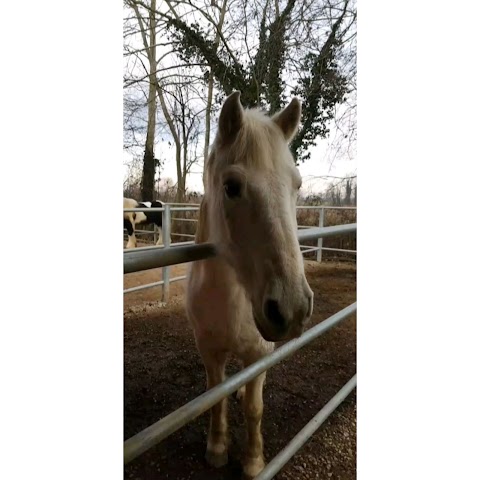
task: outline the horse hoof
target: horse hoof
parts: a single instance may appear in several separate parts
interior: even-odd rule
[[[228,453],[229,452],[225,451],[219,454],[211,451],[207,450],[205,456],[205,458],[208,464],[216,468],[220,468],[228,463]]]
[[[251,480],[255,478],[265,467],[265,463],[263,457],[259,457],[255,459],[249,459],[243,466],[243,480]]]

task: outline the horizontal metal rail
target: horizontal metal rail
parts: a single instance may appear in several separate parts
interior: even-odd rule
[[[125,289],[123,292],[124,294],[129,293],[131,293],[147,289],[152,288],[163,285],[164,281],[162,279],[161,281],[153,282],[151,283]],[[179,276],[169,279],[170,284],[171,283],[183,280],[187,278],[187,277],[188,276],[184,275],[183,276]]]
[[[356,254],[357,252],[356,250],[344,249],[335,248],[323,247],[313,247],[304,245],[300,245],[302,254],[320,250],[327,251],[343,252],[346,253]]]
[[[355,250],[343,249],[335,248],[323,247],[322,250],[331,251],[342,252],[347,253],[351,253],[355,254],[358,252]]]
[[[138,247],[134,249],[124,249],[124,252],[128,252],[135,251],[135,252],[142,251],[163,249],[164,248],[163,244],[159,245],[154,245],[150,246]],[[322,250],[343,252],[348,253],[357,253],[357,250],[341,249],[325,247],[321,247]],[[300,245],[300,248],[306,250],[302,250],[302,253],[307,253],[313,251],[317,251],[321,248],[304,245]],[[187,241],[183,242],[176,242],[171,245],[173,247],[184,245],[193,245],[196,243],[193,241]],[[180,236],[184,234],[178,234]]]
[[[309,240],[315,240],[319,238],[323,238],[331,236],[339,235],[343,235],[348,233],[352,233],[356,232],[357,226],[356,222],[351,224],[339,225],[335,226],[323,227],[316,227],[299,231],[297,235],[299,241],[301,242]]]
[[[275,456],[268,464],[253,480],[270,480],[274,477],[308,440],[338,406],[342,403],[355,387],[357,383],[357,375],[355,374],[302,429],[289,443],[286,447]]]
[[[165,204],[168,205],[185,206],[195,206],[199,207],[200,205],[201,204],[187,203],[176,203],[172,202],[172,203],[169,202]]]
[[[199,209],[199,207],[171,207],[170,210],[171,211],[173,212],[178,211],[198,211]]]
[[[163,267],[206,259],[215,256],[217,252],[214,245],[210,243],[186,245],[183,246],[136,251],[141,249],[132,249],[124,251],[124,274],[136,272],[150,269]]]
[[[161,245],[151,245],[142,247],[138,247],[131,249],[124,249],[123,251],[124,253],[133,251],[137,252],[141,251],[158,250],[165,248],[163,244],[159,244]],[[171,244],[171,247],[174,247],[186,245],[192,245],[196,242],[192,241],[186,241],[184,242],[176,242]]]
[[[140,212],[144,212],[148,210],[148,211],[153,212],[161,212],[165,211],[165,208],[163,207],[140,207],[136,208],[131,208],[123,209],[124,214],[125,213]]]
[[[140,234],[140,235],[145,234],[153,234],[157,233],[153,230],[136,230],[134,231],[135,235]],[[126,229],[124,229],[124,234],[128,233]]]
[[[299,209],[338,209],[351,210],[355,210],[358,208],[355,206],[340,206],[318,205],[297,205],[296,208]],[[165,203],[163,204],[171,206],[171,211],[175,208],[182,207],[190,208],[191,207],[200,207],[200,204],[196,203],[197,204],[191,203]],[[155,209],[162,207],[140,207],[136,210],[141,211],[150,210],[155,211]],[[124,209],[124,211],[131,211],[136,209]]]
[[[161,212],[165,211],[165,207],[140,207],[138,208],[129,208],[123,209],[124,214],[125,213],[129,212],[143,212],[147,211],[152,212]],[[170,211],[174,212],[175,211],[198,211],[200,207],[170,207]]]
[[[357,207],[351,206],[338,206],[308,205],[302,206],[300,205],[295,207],[298,209],[309,209],[316,210],[320,209],[337,210],[357,210]],[[170,211],[198,211],[201,204],[182,204],[170,203],[168,204],[164,204],[170,206]],[[162,212],[165,210],[164,207],[139,207],[135,208],[127,208],[122,210],[125,212],[142,212],[147,211],[158,212]]]
[[[210,243],[204,243],[187,246],[145,250],[135,249],[124,250],[124,274],[182,263],[196,261],[212,257],[216,255],[216,249],[214,245]],[[296,232],[300,242],[325,237],[355,232],[356,230],[356,224],[347,224],[345,225],[313,228]]]
[[[358,207],[350,206],[334,206],[314,205],[307,205],[305,206],[296,206],[297,209],[322,209],[349,210],[356,210],[357,208]]]
[[[123,294],[132,293],[139,291],[160,286],[164,284],[163,280],[155,282],[154,282],[126,289],[124,289]]]
[[[188,234],[182,233],[171,233],[172,236],[187,237],[195,238],[195,235]]]
[[[312,247],[301,251],[302,254],[313,252],[315,252],[319,250],[319,247]]]
[[[183,242],[176,242],[171,245],[173,246],[190,245],[192,245],[196,243],[193,241],[185,241]]]
[[[165,248],[163,243],[159,245],[151,245],[140,247],[136,247],[128,249],[124,248],[124,254],[125,252],[138,251],[143,251],[148,250],[161,249]],[[172,246],[175,245],[177,244],[172,244]]]
[[[221,400],[231,394],[266,370],[288,357],[301,348],[312,341],[355,312],[357,307],[355,302],[305,332],[300,337],[286,343],[267,356],[264,357],[231,377],[168,415],[124,442],[124,464],[128,463],[209,409]]]
[[[189,222],[198,222],[198,219],[190,219],[176,218],[172,218],[172,221],[176,221]]]
[[[155,282],[135,287],[132,287],[123,291],[124,294],[131,293],[163,285],[165,281],[161,281]],[[302,254],[313,252],[318,250],[318,247],[309,247],[300,245],[300,247],[305,248],[302,252]],[[170,279],[170,283],[186,279],[187,277],[185,274],[184,276],[180,276]],[[332,249],[342,252],[353,253],[357,252],[352,250],[336,249]],[[143,247],[143,248],[148,249],[152,249],[156,247]],[[193,244],[195,242],[182,242],[187,243]],[[323,250],[328,250],[330,249],[323,248]],[[157,247],[155,248],[163,248],[161,247]]]
[[[171,279],[170,278],[170,282],[174,282],[187,279],[187,275],[181,275],[183,276],[178,276]]]

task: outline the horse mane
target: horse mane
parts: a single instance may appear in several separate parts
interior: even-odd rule
[[[197,224],[197,227],[195,235],[195,243],[205,243],[208,239],[208,234],[207,211],[207,204],[205,196],[204,196],[201,202],[199,209],[199,216]]]

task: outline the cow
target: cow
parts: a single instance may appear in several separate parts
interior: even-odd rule
[[[136,225],[147,225],[152,224],[157,225],[159,232],[159,238],[156,245],[160,245],[163,243],[162,226],[162,216],[163,212],[155,211],[149,211],[150,208],[161,208],[165,205],[161,201],[157,200],[152,202],[139,202],[130,198],[124,198],[124,209],[141,208],[146,208],[145,212],[124,212],[124,227],[127,231],[128,236],[127,249],[136,247],[135,229]]]

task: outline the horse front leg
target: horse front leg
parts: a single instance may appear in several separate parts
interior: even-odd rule
[[[162,228],[157,225],[157,229],[158,239],[156,243],[157,246],[163,244],[163,232]]]
[[[210,417],[210,422],[207,440],[207,446],[205,458],[209,464],[217,468],[225,465],[228,461],[228,432],[227,409],[227,398],[224,398],[211,408]],[[210,352],[206,354],[202,354],[207,376],[207,389],[210,389],[224,381],[225,377],[225,366],[227,357],[226,353],[215,352],[215,353]]]
[[[247,444],[246,457],[243,466],[243,471],[246,478],[254,478],[265,466],[263,451],[263,439],[261,431],[261,421],[263,413],[263,387],[266,376],[266,372],[264,372],[246,385],[243,401],[244,412],[247,426]]]
[[[128,240],[126,248],[128,249],[137,247],[136,246],[136,238],[134,234],[128,236]]]
[[[135,224],[129,219],[124,219],[124,226],[127,230],[128,239],[126,247],[127,249],[136,247],[136,239],[134,231],[135,229]]]

